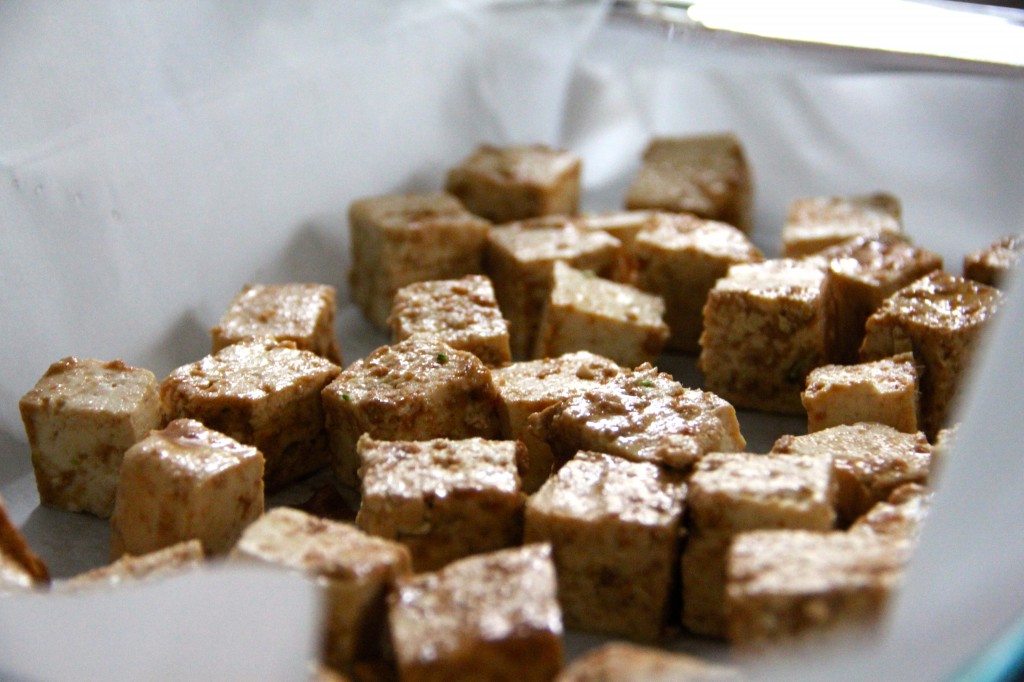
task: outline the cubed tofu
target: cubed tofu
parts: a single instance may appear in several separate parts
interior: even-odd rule
[[[857,362],[859,348],[863,340],[866,321],[870,315],[878,309],[886,298],[902,287],[923,276],[942,268],[943,260],[938,254],[912,244],[901,237],[890,235],[883,235],[878,237],[854,239],[837,246],[831,247],[818,254],[827,264],[827,270],[837,301],[835,344],[833,359],[844,364]]]
[[[788,457],[743,453],[710,453],[698,462],[689,481],[688,522],[690,535],[682,560],[683,605],[682,622],[691,632],[712,637],[725,637],[725,612],[726,560],[733,537],[744,531],[771,528],[797,528],[818,531],[830,531],[835,525],[835,480],[831,463],[819,457]]]
[[[381,658],[386,642],[386,598],[400,577],[411,573],[411,563],[408,551],[401,544],[367,535],[352,525],[323,519],[295,509],[281,507],[270,511],[247,528],[232,551],[231,559],[264,562],[300,572],[313,578],[325,588],[326,604],[323,651],[325,662],[341,670],[349,670],[357,659],[375,660]]]
[[[871,194],[840,197],[811,197],[796,199],[790,205],[787,218],[782,230],[782,254],[788,257],[797,257],[816,253],[828,247],[859,237],[873,237],[902,234],[902,208],[898,198],[884,191]]]
[[[963,277],[987,285],[1000,287],[1004,286],[1009,275],[1017,266],[1024,255],[1024,234],[1017,234],[1003,236],[990,244],[978,250],[968,253],[963,260]]]
[[[752,649],[838,629],[870,626],[880,620],[891,597],[899,584],[912,547],[897,539],[861,533],[830,532],[824,533],[799,530],[765,530],[741,534],[733,542],[729,551],[726,596],[727,639],[738,647]]]
[[[492,368],[511,362],[509,325],[502,315],[490,279],[481,275],[468,275],[460,279],[419,282],[405,286],[396,293],[389,321],[392,342],[397,343],[403,341],[415,334],[433,335],[456,349],[471,352]]]
[[[381,440],[426,440],[444,437],[458,439],[475,437],[498,438],[500,431],[498,416],[498,396],[488,369],[474,354],[454,349],[441,341],[428,336],[416,336],[392,346],[384,346],[346,368],[322,393],[331,448],[331,465],[338,479],[348,487],[359,488],[357,441],[364,433]]]
[[[192,419],[177,419],[134,445],[125,453],[111,521],[111,557],[115,560],[126,554],[141,555],[193,539],[201,540],[205,553],[224,554],[231,548],[246,526],[262,514],[264,507],[264,457],[257,448],[243,444]]]
[[[675,608],[680,542],[686,490],[683,474],[648,463],[634,462],[610,455],[582,451],[562,467],[527,503],[524,543],[548,542],[552,545],[558,580],[558,597],[567,627],[643,640],[654,640],[664,635]]]
[[[569,224],[559,227],[544,227],[518,223],[492,229],[488,236],[486,256],[486,271],[492,280],[499,305],[510,325],[511,349],[514,357],[521,359],[529,357],[534,345],[542,311],[551,289],[554,263],[562,261],[580,270],[593,272],[598,276],[614,279],[622,267],[622,245],[617,239],[604,232],[588,232]]]
[[[731,265],[726,276],[718,280],[710,292],[703,313],[703,328],[698,366],[704,375],[706,387],[737,406],[776,413],[804,415],[800,397],[806,377],[813,368],[827,363],[834,343],[833,323],[836,303],[827,275],[818,264],[788,259],[774,259],[760,263]]]
[[[280,341],[291,341],[300,349],[312,352],[338,365],[342,365],[342,355],[335,331],[336,292],[333,286],[311,283],[288,283],[284,284],[247,284],[234,298],[216,326],[211,329],[213,354],[232,343],[260,337],[268,337]]]
[[[389,600],[389,622],[399,675],[403,682],[479,680],[531,682],[552,680],[562,667],[562,615],[557,599],[556,575],[549,544],[533,544],[458,560],[440,571],[400,579],[397,590]]]
[[[342,371],[339,366],[309,351],[298,350],[291,342],[257,338],[227,346],[217,353],[176,369],[160,385],[160,398],[165,419],[192,418],[245,444],[256,446],[266,459],[265,481],[268,491],[274,491],[325,466],[328,461],[328,446],[321,392]]]
[[[807,413],[807,428],[809,433],[838,425],[871,422],[886,424],[904,433],[918,433],[918,396],[919,384],[917,370],[912,353],[904,353],[894,357],[852,365],[827,365],[816,368],[808,375],[801,399]]]
[[[771,450],[776,454],[816,456],[831,460],[835,468],[838,491],[836,505],[840,527],[846,527],[878,502],[887,499],[896,488],[907,483],[928,483],[933,449],[922,433],[902,433],[889,426],[875,423],[858,423],[836,426],[802,436],[785,435],[778,439]]]
[[[619,240],[628,253],[632,250],[636,237],[642,232],[651,228],[662,212],[641,210],[627,211],[612,211],[593,213],[584,213],[573,217],[573,223],[581,229],[588,231],[599,231],[607,233]]]
[[[153,373],[145,369],[132,367],[119,360],[109,362],[69,357],[52,364],[32,389],[21,398],[19,405],[28,440],[40,501],[44,504],[70,511],[84,511],[106,519],[111,515],[122,459],[125,451],[161,423],[159,385]]]
[[[577,211],[580,195],[581,159],[571,151],[536,145],[503,146],[482,145],[448,172],[445,185],[446,191],[459,198],[470,211],[495,223],[503,223],[551,214],[572,214]]]
[[[60,584],[60,590],[73,592],[89,589],[109,588],[141,581],[157,580],[175,575],[197,568],[203,564],[205,556],[200,540],[193,539],[180,542],[164,548],[136,556],[127,553],[110,564],[79,574]]]
[[[50,582],[49,570],[46,564],[29,546],[22,534],[10,519],[4,501],[0,497],[0,597],[7,593],[27,592],[47,587]]]
[[[664,320],[665,304],[660,296],[644,292],[630,285],[603,279],[591,273],[578,270],[558,261],[553,268],[551,290],[543,308],[533,352],[533,358],[552,357],[575,351],[586,350],[609,358],[621,365],[631,367],[657,360],[670,331]]]
[[[533,493],[547,480],[551,473],[554,457],[550,447],[529,428],[528,418],[562,400],[581,394],[591,387],[607,380],[621,372],[623,368],[609,359],[584,351],[580,351],[555,357],[515,363],[492,371],[493,381],[499,395],[499,412],[502,438],[521,441],[526,446],[528,463],[522,475],[523,488],[526,493]]]
[[[656,213],[650,221],[650,227],[636,235],[631,251],[636,261],[636,286],[663,297],[666,307],[666,321],[671,331],[666,348],[692,354],[700,352],[699,340],[703,327],[703,310],[709,293],[718,279],[725,276],[732,264],[762,262],[762,253],[743,232],[724,222],[708,220],[686,214]]]
[[[919,484],[909,483],[896,488],[890,495],[886,501],[878,502],[851,526],[850,532],[864,532],[901,538],[913,542],[917,541],[929,513],[933,494],[929,488]]]
[[[626,642],[608,642],[588,651],[576,659],[556,678],[556,682],[738,682],[744,678],[738,670],[725,664],[716,663],[688,654]]]
[[[949,421],[962,378],[969,365],[977,342],[990,319],[996,315],[1003,296],[998,289],[943,272],[934,272],[911,283],[891,295],[867,321],[865,337],[859,353],[863,361],[874,360],[910,351],[922,369],[920,384],[921,427],[931,439]]]
[[[356,444],[361,463],[361,504],[356,521],[358,526],[370,534],[399,541],[409,548],[416,572],[436,570],[457,559],[522,544],[523,508],[525,501],[517,464],[526,458],[525,447],[514,441],[502,441],[473,438],[459,440],[437,439],[426,441],[377,441],[364,434]]]
[[[364,198],[352,203],[349,211],[350,239],[352,262],[349,278],[352,299],[370,322],[385,331],[393,298],[398,289],[413,282],[457,278],[467,274],[481,274],[484,244],[490,225],[487,221],[471,213],[453,196],[443,193],[389,195]]]
[[[740,431],[735,411],[730,404],[712,393],[685,388],[670,376],[649,365],[642,365],[631,371],[624,371],[578,395],[563,400],[528,418],[530,428],[552,448],[555,470],[581,450],[602,452],[641,462],[651,462],[686,471],[706,453],[716,451],[741,451],[746,443]]]
[[[738,137],[729,133],[673,137],[656,137],[650,141],[643,155],[641,166],[628,188],[625,203],[627,209],[648,209],[692,213],[704,218],[726,222],[749,234],[752,224],[753,182],[744,151]]]

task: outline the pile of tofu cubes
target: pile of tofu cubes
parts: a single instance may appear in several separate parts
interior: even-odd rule
[[[270,564],[306,574],[325,588],[321,679],[389,674],[403,679],[653,679],[656,670],[677,676],[734,674],[728,667],[651,647],[685,631],[751,649],[840,625],[875,622],[897,585],[925,517],[938,456],[948,448],[950,411],[977,340],[1000,305],[999,283],[1022,248],[1012,237],[965,259],[965,277],[944,272],[940,256],[913,243],[903,230],[900,202],[888,193],[796,199],[783,229],[778,258],[767,258],[754,243],[752,176],[740,141],[731,133],[652,139],[619,211],[579,214],[581,160],[569,151],[540,146],[481,147],[448,171],[443,192],[365,197],[350,204],[351,300],[392,342],[344,366],[336,332],[336,289],[319,283],[246,284],[212,330],[211,354],[158,379],[121,361],[67,358],[54,364],[20,402],[42,503],[111,519],[113,563],[53,587],[67,592],[187,570],[211,556]],[[807,416],[807,433],[782,436],[768,453],[747,453],[736,408]],[[269,508],[266,495],[328,470],[331,490],[357,500],[349,516],[329,505]],[[45,588],[45,572],[8,522],[0,524],[6,590]],[[635,641],[601,646],[563,670],[564,627]],[[689,388],[655,367],[664,352],[694,355],[705,383]]]

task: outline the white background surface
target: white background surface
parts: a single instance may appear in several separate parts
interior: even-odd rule
[[[650,135],[733,130],[746,145],[757,183],[755,241],[773,255],[786,205],[798,196],[890,190],[903,200],[906,229],[919,244],[940,252],[955,273],[964,252],[1024,226],[1024,80],[932,74],[798,72],[792,63],[765,59],[720,64],[694,47],[628,22],[608,21],[600,5],[439,2],[310,2],[194,5],[168,3],[0,4],[0,334],[6,356],[0,367],[0,493],[34,545],[60,576],[102,560],[105,525],[88,518],[38,508],[16,402],[53,361],[68,355],[127,360],[161,376],[209,351],[208,329],[244,282],[303,280],[331,283],[347,303],[347,205],[361,195],[440,189],[446,171],[479,143],[543,142],[569,147],[584,157],[585,208],[616,209]],[[936,679],[949,674],[1024,610],[1023,507],[1016,501],[1024,467],[1015,427],[1020,415],[1020,355],[1013,342],[1024,325],[1018,305],[1003,334],[963,433],[965,442],[945,474],[934,514],[886,640],[855,661],[831,652],[826,662],[797,664],[815,678]],[[346,303],[338,322],[347,363],[383,342]],[[759,446],[775,430],[795,427],[743,414],[744,433]],[[87,636],[82,621],[55,608],[42,609],[67,637]],[[3,650],[0,667],[23,661],[29,671],[39,651]],[[0,623],[15,611],[14,601],[0,604]],[[108,632],[92,628],[97,650]]]

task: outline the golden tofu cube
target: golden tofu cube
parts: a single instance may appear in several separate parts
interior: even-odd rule
[[[156,377],[149,370],[132,367],[119,360],[109,362],[68,357],[51,365],[35,387],[21,398],[19,406],[29,443],[38,491],[41,503],[70,511],[83,511],[107,519],[112,512],[122,459],[125,451],[161,423],[159,389]]]
[[[864,532],[897,537],[913,542],[917,541],[929,513],[933,494],[926,486],[914,483],[909,483],[896,488],[885,501],[879,502],[872,507],[850,527],[850,532]]]
[[[674,609],[686,487],[682,472],[670,471],[651,463],[634,462],[606,454],[581,451],[529,498],[526,509],[524,543],[550,542],[558,576],[559,600],[567,627],[637,639],[654,640],[664,635]]]
[[[395,293],[403,286],[420,281],[455,278],[482,272],[483,247],[491,223],[471,213],[453,196],[443,193],[387,195],[359,199],[351,204],[349,212],[350,241],[352,262],[349,278],[352,299],[371,323],[382,330],[387,330],[387,320]]]
[[[86,589],[109,588],[141,581],[157,580],[184,572],[201,566],[205,559],[202,543],[196,539],[183,541],[167,547],[139,555],[126,554],[110,564],[79,574],[60,584],[61,591],[78,591]]]
[[[1001,237],[985,247],[969,253],[963,258],[963,277],[987,285],[1000,287],[1004,286],[1009,275],[1018,265],[1024,254],[1024,234],[1015,234]]]
[[[812,433],[830,427],[861,422],[871,422],[885,424],[905,433],[918,433],[918,374],[912,353],[904,353],[894,357],[852,365],[826,365],[816,368],[808,375],[801,399],[807,413],[808,432]]]
[[[786,221],[782,230],[782,252],[785,257],[805,256],[854,238],[902,234],[901,203],[895,196],[882,192],[844,197],[811,197],[794,200],[790,205]]]
[[[298,349],[312,352],[338,365],[342,365],[342,355],[335,331],[336,291],[332,286],[310,283],[269,284],[247,284],[234,298],[216,326],[211,329],[213,354],[232,343],[267,336],[277,341],[292,341]]]
[[[264,457],[255,447],[243,444],[192,419],[176,419],[162,430],[153,432],[125,453],[111,521],[112,538],[111,558],[117,560],[125,553],[139,555],[165,548],[186,540],[199,539],[208,554],[224,554],[231,548],[246,526],[262,514],[264,506]]]
[[[471,154],[448,172],[445,185],[446,191],[459,198],[470,211],[495,223],[503,223],[551,214],[574,214],[578,207],[580,192],[581,159],[570,151],[539,145],[505,146],[481,145]]]
[[[625,642],[609,642],[590,650],[577,658],[556,678],[556,682],[635,682],[641,680],[648,682],[739,682],[743,679],[738,670],[727,665],[712,662],[693,655]]]

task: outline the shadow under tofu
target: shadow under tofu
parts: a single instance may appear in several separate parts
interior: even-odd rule
[[[20,529],[29,547],[46,562],[52,579],[64,579],[109,563],[110,539],[110,521],[87,514],[70,512],[41,505],[33,510]]]

